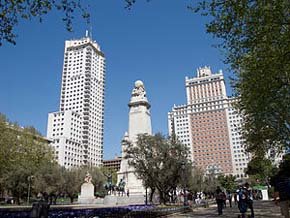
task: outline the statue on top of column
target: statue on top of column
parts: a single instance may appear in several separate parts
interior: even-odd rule
[[[143,82],[141,80],[137,80],[135,83],[134,89],[132,91],[132,97],[135,97],[142,98],[146,97],[146,93]]]

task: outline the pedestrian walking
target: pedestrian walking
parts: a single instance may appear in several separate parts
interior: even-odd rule
[[[228,190],[227,193],[227,200],[228,198],[230,209],[232,206],[232,195],[231,191]]]
[[[222,192],[223,202],[223,208],[226,208],[226,204],[227,198],[226,194],[223,190]]]
[[[222,215],[223,213],[224,196],[224,194],[218,185],[216,191],[215,196],[218,209],[218,215]]]
[[[238,207],[241,214],[241,215],[237,216],[240,218],[244,218],[246,217],[247,207],[248,209],[247,196],[247,190],[242,186],[241,185],[238,191],[237,189],[238,203]]]
[[[281,209],[281,213],[285,218],[289,218],[289,214],[290,194],[290,156],[288,153],[287,157],[285,154],[283,162],[280,164],[279,169],[278,175],[275,177],[274,186],[275,193],[274,194],[274,198],[276,205],[280,204],[279,205]]]
[[[237,198],[237,193],[235,191],[234,195],[234,199],[235,205],[237,205],[237,201],[238,203]]]
[[[247,191],[247,201],[248,207],[251,211],[251,216],[249,217],[254,218],[254,214],[253,201],[253,196],[252,187],[251,189],[249,183],[245,183],[245,188]]]

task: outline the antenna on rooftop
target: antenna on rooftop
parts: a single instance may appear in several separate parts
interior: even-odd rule
[[[93,28],[91,23],[90,28],[90,34],[89,36],[92,40],[93,38]]]

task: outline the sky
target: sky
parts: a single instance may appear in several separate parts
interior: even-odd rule
[[[230,92],[228,78],[231,73],[227,71],[227,67],[223,62],[224,58],[221,51],[214,47],[217,42],[211,35],[206,33],[205,24],[209,19],[192,12],[186,7],[193,1],[169,0],[152,0],[148,2],[140,0],[129,10],[125,9],[125,0],[94,0],[82,2],[90,4],[91,22],[89,26],[77,13],[73,21],[73,32],[67,32],[60,13],[54,11],[43,17],[43,22],[39,23],[37,19],[29,21],[21,21],[16,28],[17,37],[15,46],[6,42],[0,49],[0,112],[5,114],[10,121],[17,122],[22,126],[33,126],[46,136],[47,117],[49,112],[57,111],[59,106],[61,78],[65,40],[82,38],[91,25],[93,39],[97,41],[106,57],[105,119],[104,146],[104,159],[110,159],[121,153],[120,141],[128,128],[128,104],[135,80],[143,80],[148,99],[151,104],[151,116],[153,132],[168,134],[167,119],[167,114],[174,104],[179,105],[186,103],[185,82],[185,77],[196,77],[196,68],[209,65],[214,72],[222,69],[226,78],[228,92]]]

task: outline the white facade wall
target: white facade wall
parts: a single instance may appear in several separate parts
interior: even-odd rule
[[[249,161],[250,161],[250,154],[245,151],[245,142],[243,138],[242,137],[241,130],[241,126],[243,121],[242,117],[238,112],[233,106],[233,103],[237,100],[233,98],[234,99],[229,99],[228,118],[229,116],[229,127],[231,142],[233,152],[232,154],[233,164],[234,170],[233,175],[237,176],[237,178],[242,178],[246,177],[245,172],[246,169]]]
[[[190,135],[190,129],[188,111],[188,107],[185,105],[181,106],[175,106],[173,107],[171,112],[168,113],[168,127],[169,135],[171,135],[175,134],[179,141],[188,147],[189,151],[189,158],[193,163],[193,158],[192,153],[193,155],[192,147],[192,143]]]
[[[47,137],[54,140],[52,144],[55,149],[55,157],[58,161],[60,165],[68,167],[74,167],[82,165],[83,161],[82,148],[82,143],[81,145],[82,137],[81,125],[82,123],[81,116],[75,112],[71,111],[66,111],[64,112],[59,112],[49,113],[48,118],[48,126]]]
[[[78,40],[70,40],[65,42],[65,47],[61,91],[59,112],[49,114],[47,136],[54,141],[53,145],[58,152],[56,155],[58,162],[65,167],[79,166],[83,165],[98,166],[102,163],[103,155],[104,112],[104,99],[105,77],[105,59],[104,55],[101,51],[99,45],[89,37],[87,36]],[[62,120],[62,127],[58,128],[59,123],[58,119],[53,118],[59,116]]]

